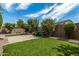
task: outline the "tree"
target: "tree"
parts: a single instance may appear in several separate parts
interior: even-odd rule
[[[24,23],[23,26],[23,28],[26,30],[24,31],[29,31],[29,27],[28,24]]]
[[[14,25],[14,24],[9,23],[5,23],[4,25],[6,29],[7,28],[9,31],[10,33],[15,26]]]
[[[11,23],[12,28],[15,28],[16,26],[17,25],[13,23],[12,25]]]
[[[64,27],[65,35],[68,37],[66,38],[71,38],[75,29],[75,25],[72,21],[72,23],[68,23],[64,25]]]
[[[0,5],[0,29],[1,29],[3,21],[2,16],[2,10]]]
[[[39,22],[37,19],[31,18],[28,20],[29,30],[31,32],[33,32],[38,30]]]
[[[41,24],[42,29],[45,36],[51,36],[55,28],[55,20],[50,18],[46,18],[48,19],[43,20]]]
[[[20,19],[17,21],[17,25],[19,28],[23,28],[24,22],[22,19]]]

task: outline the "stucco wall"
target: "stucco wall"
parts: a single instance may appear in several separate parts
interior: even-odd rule
[[[65,34],[64,27],[63,29],[64,25],[56,25],[56,30],[54,32],[54,36],[57,37],[63,38],[67,38]],[[76,24],[76,26],[77,26],[75,31],[73,33],[72,39],[78,39],[79,41],[79,24]]]

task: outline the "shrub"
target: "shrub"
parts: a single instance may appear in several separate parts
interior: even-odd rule
[[[54,27],[55,21],[55,20],[50,18],[46,18],[48,19],[43,20],[41,24],[42,30],[43,30],[43,34],[46,36],[51,36],[53,33],[55,26]]]
[[[79,54],[79,46],[66,45],[61,45],[63,44],[59,45],[56,49],[57,51],[61,53],[62,54],[58,54],[58,55],[65,56],[78,56]]]
[[[31,32],[31,33],[38,30],[39,22],[38,20],[34,18],[30,18],[28,21],[29,28],[29,32]]]
[[[72,23],[65,24],[64,27],[65,34],[67,37],[68,38],[72,38],[73,33],[75,29],[75,25],[72,21]]]
[[[23,26],[23,28],[26,30],[24,31],[29,31],[29,27],[28,24],[24,23]]]
[[[7,28],[9,31],[10,33],[12,29],[15,28],[15,25],[10,23],[6,23],[4,24],[5,28]]]
[[[19,19],[17,22],[17,27],[22,28],[23,28],[24,22],[22,19]]]
[[[34,35],[37,36],[42,36],[42,32],[40,31],[36,31],[31,33]]]

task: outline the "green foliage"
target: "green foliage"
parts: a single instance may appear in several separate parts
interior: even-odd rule
[[[29,31],[29,27],[28,24],[24,23],[23,26],[23,28],[26,30],[24,31]]]
[[[21,19],[20,18],[17,22],[17,26],[20,28],[22,28],[24,24],[24,21]]]
[[[42,32],[38,31],[34,31],[36,32],[32,32],[33,35],[38,36],[42,36]]]
[[[65,33],[68,38],[71,38],[73,33],[75,29],[75,25],[72,21],[72,23],[65,24],[64,27]]]
[[[31,18],[28,20],[29,30],[31,32],[33,32],[38,30],[39,22],[37,19]]]
[[[1,6],[0,8],[0,29],[1,29],[3,21],[2,15]]]
[[[61,45],[56,48],[58,52],[62,53],[63,54],[59,54],[57,55],[66,56],[74,56],[72,55],[77,56],[79,55],[79,46],[66,45]]]
[[[4,24],[5,28],[7,28],[9,31],[10,33],[12,29],[15,28],[15,24],[10,23],[6,23]]]
[[[44,33],[44,35],[49,36],[51,36],[55,28],[54,24],[55,26],[55,20],[50,18],[46,18],[48,19],[43,20],[41,24],[42,29]]]
[[[16,26],[16,24],[11,24],[12,28],[15,28]]]
[[[0,29],[1,29],[3,21],[2,16],[1,14],[0,16]]]

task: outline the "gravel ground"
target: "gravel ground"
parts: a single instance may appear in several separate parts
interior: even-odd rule
[[[23,41],[28,40],[34,39],[38,38],[32,35],[18,35],[20,36],[15,36],[5,37],[8,39],[8,43],[6,44],[10,44]]]

